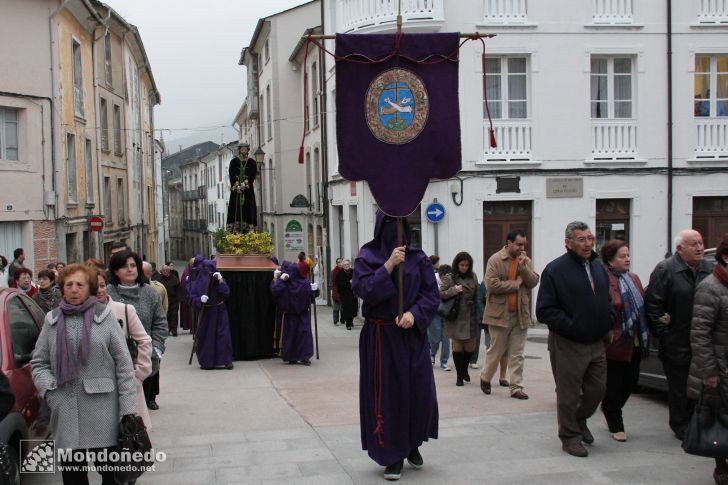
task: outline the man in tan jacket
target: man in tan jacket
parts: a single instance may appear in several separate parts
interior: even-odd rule
[[[487,262],[484,280],[486,287],[486,303],[483,323],[487,324],[491,338],[491,344],[486,353],[486,362],[480,377],[481,390],[486,394],[491,394],[491,382],[501,358],[506,352],[509,356],[509,376],[511,397],[518,399],[528,399],[528,395],[523,390],[523,378],[524,350],[528,326],[531,322],[530,307],[530,290],[538,284],[539,275],[534,272],[532,261],[528,258],[525,249],[527,238],[524,230],[514,229],[507,235],[506,244],[500,251],[492,255]]]

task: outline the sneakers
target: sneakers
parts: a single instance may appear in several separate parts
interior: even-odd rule
[[[418,469],[422,468],[424,462],[422,457],[418,449],[419,448],[414,448],[410,453],[407,458],[408,463],[415,469]]]
[[[441,363],[440,365],[440,369],[444,371],[449,371],[453,370],[446,364],[448,363]]]
[[[480,365],[476,362],[469,364],[470,368],[475,369],[481,368],[480,367]]]
[[[588,453],[587,449],[580,443],[564,443],[562,446],[563,451],[573,456],[578,457],[587,457]]]
[[[403,460],[400,460],[386,467],[384,473],[384,477],[386,480],[395,481],[400,479],[403,466]]]

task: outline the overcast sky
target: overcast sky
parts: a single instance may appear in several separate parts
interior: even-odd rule
[[[241,50],[249,44],[258,19],[307,2],[305,0],[103,0],[128,21],[138,27],[150,62],[157,87],[161,94],[162,104],[155,109],[155,129],[165,128],[164,137],[169,152],[178,151],[180,143],[183,147],[202,141],[227,142],[237,139],[236,133],[231,124],[244,99],[246,92],[245,69],[237,64]]]

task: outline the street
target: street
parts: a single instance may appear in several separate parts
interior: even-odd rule
[[[358,336],[362,321],[358,319],[352,332],[332,325],[331,308],[318,306],[320,357],[310,367],[285,365],[278,359],[236,362],[234,370],[203,371],[187,364],[192,339],[188,333],[169,338],[161,372],[160,410],[152,412],[153,428],[150,434],[155,450],[167,453],[167,460],[137,480],[141,484],[312,484],[383,484],[382,469],[369,459],[360,446],[358,412]],[[665,397],[659,394],[633,394],[624,411],[629,442],[620,445],[610,437],[600,411],[588,422],[596,440],[585,460],[564,454],[556,434],[555,397],[545,340],[546,328],[530,329],[526,352],[525,378],[529,401],[510,399],[506,388],[495,387],[492,395],[484,396],[477,385],[479,370],[470,370],[472,382],[461,388],[455,387],[455,373],[435,369],[440,415],[440,437],[420,447],[426,464],[422,470],[414,470],[406,464],[401,481],[434,484],[453,482],[468,484],[592,484],[712,484],[713,460],[686,455],[668,428]],[[25,476],[25,483],[60,483],[60,475]],[[100,483],[99,474],[89,473],[92,483]]]

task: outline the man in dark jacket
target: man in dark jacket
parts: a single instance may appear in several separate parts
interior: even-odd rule
[[[565,233],[566,253],[548,264],[542,273],[536,308],[537,319],[549,326],[549,349],[553,375],[556,382],[558,434],[562,442],[562,449],[573,456],[586,457],[588,452],[581,442],[591,444],[594,439],[586,424],[587,419],[594,413],[603,397],[606,389],[606,357],[603,339],[611,327],[613,318],[609,292],[609,281],[605,268],[597,259],[597,255],[593,250],[595,239],[586,223],[575,221],[568,224]]]
[[[682,440],[693,411],[694,403],[687,398],[686,389],[691,358],[690,335],[694,294],[697,284],[712,272],[712,265],[704,259],[704,249],[702,237],[696,230],[682,230],[675,239],[675,254],[657,264],[651,275],[645,298],[647,317],[651,332],[656,336],[659,342],[659,357],[662,362],[668,385],[669,425],[678,439]]]

